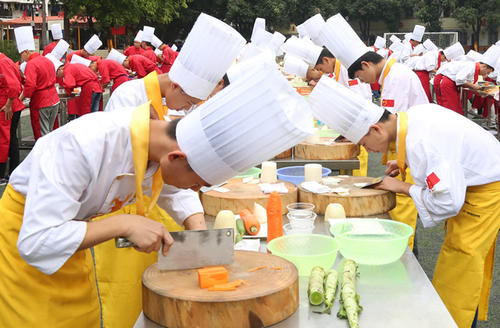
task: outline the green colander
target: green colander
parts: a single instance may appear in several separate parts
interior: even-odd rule
[[[233,177],[236,179],[242,178],[241,179],[249,177],[255,178],[259,178],[261,171],[262,170],[256,167],[252,167],[254,168],[251,168],[245,172],[240,174],[240,175]]]

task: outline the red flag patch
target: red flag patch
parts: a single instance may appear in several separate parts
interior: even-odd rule
[[[428,188],[432,190],[433,188],[440,180],[437,175],[433,172],[431,174],[427,176],[426,181]]]
[[[382,102],[382,107],[394,107],[394,100],[392,99],[383,99]]]
[[[335,76],[333,75],[335,74],[332,73],[328,74],[329,79],[330,78],[333,78]]]
[[[354,79],[353,80],[349,80],[348,83],[349,86],[353,86],[358,85],[358,80]]]

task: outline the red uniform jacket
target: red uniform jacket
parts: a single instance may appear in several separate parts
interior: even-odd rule
[[[55,47],[57,44],[57,42],[55,41],[49,44],[44,48],[43,53],[42,55],[44,56],[52,52],[52,51]]]
[[[77,55],[83,57],[82,54],[82,50],[77,50],[79,51],[75,51],[67,55],[65,63],[70,63],[73,55]],[[102,57],[98,56],[90,56],[86,59],[88,59],[92,61],[97,61],[102,59]]]
[[[163,55],[162,53],[163,60],[161,68],[162,73],[167,73],[171,70],[170,69],[178,55],[178,52],[177,52],[173,50],[167,45],[163,50]]]
[[[30,105],[30,110],[37,110],[41,108],[52,106],[59,102],[59,98],[55,86],[56,78],[54,65],[50,60],[37,53],[33,53],[29,58],[24,73],[25,77],[24,92],[24,96],[27,98],[31,98]]]
[[[150,49],[145,50],[141,55],[147,58],[153,62],[156,63],[157,61],[157,57],[153,50],[149,48]]]
[[[82,115],[90,113],[90,109],[92,94],[94,92],[102,93],[103,91],[97,75],[89,68],[82,64],[76,63],[74,64],[66,64],[64,67],[64,73],[63,84],[64,88],[68,94],[71,94],[75,87],[81,87],[81,91],[80,96],[76,98],[77,108],[68,108],[68,114],[73,114]]]
[[[116,61],[108,59],[105,59],[97,62],[98,70],[101,77],[101,84],[104,85],[108,83],[113,79],[113,85],[111,91],[112,92],[121,84],[129,80],[129,77],[124,67]]]
[[[130,68],[131,70],[136,72],[138,78],[142,78],[144,77],[151,72],[155,70],[156,70],[158,74],[162,73],[160,69],[157,67],[156,63],[143,56],[139,55],[133,55],[128,57],[129,58],[129,62]]]
[[[131,46],[127,48],[123,53],[125,56],[136,55],[140,55],[145,51],[142,47],[136,48],[135,46]]]

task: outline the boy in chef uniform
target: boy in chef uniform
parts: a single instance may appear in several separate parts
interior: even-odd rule
[[[63,37],[62,29],[60,24],[52,24],[50,27],[53,42],[49,43],[44,49],[42,55],[44,56],[52,52],[52,51],[55,47],[60,39],[64,38]]]
[[[326,46],[338,60],[348,68],[349,78],[359,78],[362,82],[369,83],[379,82],[381,86],[381,100],[382,106],[392,112],[403,111],[414,105],[428,103],[428,99],[416,74],[406,66],[397,62],[392,58],[387,60],[365,46],[356,33],[340,14],[338,14],[328,19],[323,31],[323,36]],[[397,206],[390,213],[392,219],[409,224],[415,229],[417,218],[417,212],[412,200],[404,194],[396,194]],[[413,250],[414,240],[414,234],[409,241],[409,246]],[[388,154],[389,159],[393,159],[395,155],[394,151]],[[407,171],[408,181],[412,181],[410,175]]]
[[[444,62],[442,64],[436,71],[433,81],[433,86],[437,103],[440,104],[441,98],[440,100],[441,95],[440,86],[443,75],[439,74],[438,71],[448,65],[449,61],[461,60],[459,59],[464,56],[465,52],[463,47],[460,42],[456,42],[456,43],[448,47],[443,50],[443,54],[448,62]]]
[[[123,61],[126,57],[115,49],[111,49],[111,50],[106,59],[96,61],[91,63],[89,67],[97,74],[99,74],[102,87],[105,88],[112,82],[112,87],[109,93],[113,94],[114,90],[122,84],[130,80],[127,72],[122,65]]]
[[[145,50],[141,48],[142,36],[143,31],[141,30],[139,30],[136,35],[134,39],[133,46],[130,46],[122,53],[126,56],[135,55],[140,55]]]
[[[406,194],[415,201],[423,227],[431,227],[445,222],[446,231],[444,241],[434,271],[433,284],[444,303],[459,327],[464,328],[471,327],[477,308],[479,320],[487,320],[488,301],[492,279],[495,245],[500,225],[500,165],[500,143],[490,133],[466,118],[435,104],[418,105],[410,108],[405,112],[392,113],[365,100],[350,91],[323,78],[308,98],[313,113],[342,134],[373,152],[386,152],[394,143],[397,150],[396,160],[387,163],[386,178],[374,188]],[[404,173],[407,166],[411,168],[414,184],[404,182]],[[394,173],[403,175],[402,181],[391,177]],[[461,145],[455,148],[452,144]]]

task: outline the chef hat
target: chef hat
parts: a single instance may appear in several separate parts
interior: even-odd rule
[[[468,60],[477,62],[481,62],[483,59],[483,55],[473,50],[470,50],[467,54],[466,56]]]
[[[332,54],[348,69],[352,64],[369,50],[349,24],[342,16],[341,14],[336,14],[328,19],[324,26],[322,35],[325,45]]]
[[[35,51],[35,45],[32,28],[31,26],[23,26],[14,29],[15,36],[18,50],[19,54],[26,50]]]
[[[169,73],[170,79],[179,84],[186,93],[194,98],[205,99],[208,97],[242,49],[246,42],[244,38],[235,30],[225,23],[211,16],[201,13],[186,39],[184,44]]]
[[[53,54],[55,58],[59,60],[64,56],[69,48],[69,44],[63,39],[60,39],[54,48],[51,52],[52,56]]]
[[[142,42],[143,31],[141,30],[139,30],[136,35],[134,39],[134,42]]]
[[[498,40],[495,44],[495,45],[500,46],[500,40]]]
[[[257,17],[255,20],[252,32],[251,38],[251,42],[255,42],[255,38],[254,40],[257,31],[260,30],[265,30],[265,24],[266,22],[264,18]]]
[[[88,59],[82,57],[78,55],[73,55],[71,58],[70,64],[74,64],[77,63],[82,64],[88,67],[91,63],[92,61]]]
[[[404,41],[410,41],[412,37],[412,33],[405,33],[404,36]]]
[[[314,133],[313,118],[306,102],[289,84],[282,74],[276,69],[267,68],[256,70],[237,80],[185,117],[178,123],[176,135],[180,149],[185,152],[190,166],[202,179],[211,184],[217,184],[239,174],[289,148],[310,136]]]
[[[377,36],[375,41],[374,44],[375,48],[380,49],[385,48],[386,46],[386,42],[385,38],[378,36]]]
[[[416,41],[421,42],[424,34],[425,32],[425,26],[419,25],[415,25],[414,28],[412,35],[411,34],[411,39]]]
[[[261,51],[243,61],[240,61],[236,64],[231,66],[226,73],[229,81],[232,83],[249,73],[251,73],[256,70],[263,69],[276,69],[275,56],[269,51]],[[251,46],[252,42],[246,45]]]
[[[273,35],[268,46],[276,55],[277,56],[281,55],[282,53],[280,49],[284,42],[285,42],[286,38],[284,35],[276,31],[273,34]]]
[[[28,62],[22,62],[19,68],[20,68],[20,71],[24,74],[27,63]]]
[[[401,51],[404,47],[403,43],[399,40],[397,41],[392,43],[389,49],[394,52]]]
[[[115,49],[111,49],[107,57],[107,59],[110,59],[115,61],[119,63],[119,64],[123,64],[123,62],[126,58],[127,57]]]
[[[259,29],[255,31],[255,33],[252,38],[252,43],[260,47],[267,47],[268,45],[271,41],[273,37],[273,34],[267,31],[262,29]]]
[[[151,43],[155,48],[159,48],[163,43],[156,35],[153,35]]]
[[[55,71],[57,71],[59,67],[63,65],[63,63],[56,58],[52,53],[50,53],[45,56],[45,57],[49,59],[54,65],[55,69]]]
[[[376,51],[376,53],[380,55],[386,59],[388,58],[389,54],[389,50],[385,48],[381,48]]]
[[[423,42],[423,46],[429,51],[435,51],[439,50],[437,46],[429,39],[427,39]]]
[[[102,43],[98,36],[94,34],[87,42],[84,46],[84,49],[90,54],[92,54],[96,52],[98,48],[102,46]]]
[[[300,39],[294,36],[290,37],[282,47],[284,51],[288,54],[298,57],[303,60],[308,64],[312,66],[315,66],[323,48],[316,45],[309,41],[309,42],[304,39]]]
[[[157,55],[155,56],[159,56],[162,55],[163,51],[157,48],[154,50],[154,53]]]
[[[500,59],[500,47],[495,45],[491,45],[482,56],[483,57],[481,61],[481,62],[486,64],[493,68],[495,68],[496,63],[498,59],[499,57]]]
[[[309,37],[316,45],[322,46],[323,42],[321,36],[322,31],[326,23],[323,17],[318,13],[307,20],[303,23],[296,27],[300,37]]]
[[[374,104],[357,93],[345,87],[341,83],[336,83],[333,79],[323,76],[313,90],[307,100],[315,117],[352,142],[356,143],[369,132],[369,127],[378,122],[385,109]]]
[[[307,76],[307,72],[309,65],[300,58],[296,57],[292,55],[287,55],[284,60],[284,65],[283,69],[285,73],[289,74],[293,74],[299,77],[304,78]]]
[[[463,47],[460,42],[456,42],[456,43],[444,49],[443,52],[446,57],[448,60],[452,60],[460,56],[465,54]]]
[[[62,39],[63,37],[62,29],[60,24],[53,24],[50,26],[52,37],[55,41],[56,40]]]
[[[244,46],[244,47],[239,56],[239,62],[247,61],[248,60],[265,52],[271,54],[270,49],[264,48],[262,48],[258,46],[253,43],[249,43]],[[275,54],[272,54],[274,56],[275,58]]]
[[[152,42],[154,34],[155,28],[153,27],[148,26],[144,26],[142,31],[143,31],[142,37],[142,41],[151,42]]]
[[[418,45],[414,47],[413,52],[415,55],[419,55],[424,52],[425,48],[423,45],[424,44],[418,44]]]
[[[500,59],[499,57],[495,66],[495,71],[500,72]],[[498,72],[497,75],[497,82],[500,82],[500,75]]]
[[[178,48],[177,48],[176,44],[173,44],[171,47],[171,48],[173,51],[177,51]]]
[[[401,42],[400,37],[399,39],[396,35],[392,34],[394,35],[391,35],[390,40],[392,43],[399,42],[397,41]]]

